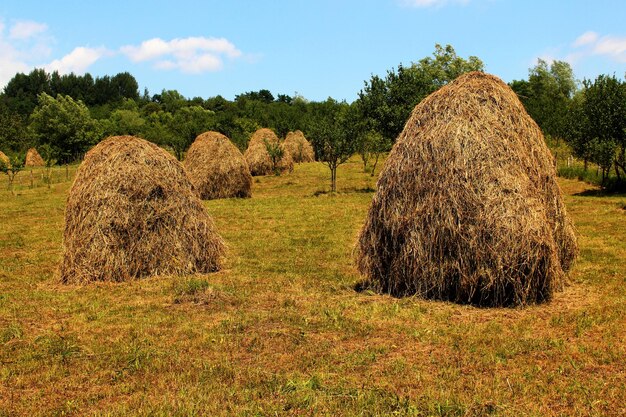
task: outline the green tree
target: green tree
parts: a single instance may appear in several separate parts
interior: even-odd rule
[[[354,121],[355,109],[344,102],[338,102],[329,97],[326,101],[319,103],[312,103],[307,136],[311,139],[316,155],[316,159],[327,164],[331,172],[331,192],[335,192],[336,188],[337,170],[338,166],[346,162],[355,152],[356,143],[351,128],[351,123]]]
[[[284,150],[279,142],[272,143],[265,139],[264,140],[264,144],[272,163],[272,169],[275,175],[279,176],[280,174],[279,164],[284,155]]]
[[[19,153],[13,155],[10,159],[9,164],[0,158],[0,171],[6,174],[8,178],[8,188],[13,195],[14,193],[13,185],[15,177],[18,173],[24,169],[25,163],[25,153]]]
[[[54,98],[43,92],[39,97],[39,103],[31,115],[30,120],[30,127],[40,144],[47,143],[57,150],[59,160],[65,163],[73,160],[81,155],[100,138],[101,133],[99,124],[91,118],[88,108],[82,102],[74,100],[70,97],[60,95]]]
[[[199,106],[191,106],[189,107],[183,107],[174,114],[169,127],[171,132],[170,141],[169,145],[173,148],[178,159],[182,160],[185,152],[193,142],[198,135],[212,129],[214,125],[214,113]]]
[[[0,102],[0,149],[7,151],[13,152],[23,151],[32,145],[28,135],[27,128],[23,117],[19,114],[10,110],[10,108],[2,102]]]
[[[53,148],[50,144],[46,143],[39,147],[39,152],[45,164],[45,178],[44,178],[48,188],[50,188],[52,179],[51,172],[52,167],[56,164],[57,160],[58,151]]]
[[[514,81],[509,85],[515,91],[530,115],[537,123],[546,135],[556,137],[557,141],[568,133],[568,110],[578,87],[571,67],[568,63],[561,61],[554,61],[549,66],[546,61],[539,59],[537,65],[530,69],[528,81]]]

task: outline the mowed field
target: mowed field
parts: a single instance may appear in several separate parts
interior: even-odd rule
[[[188,277],[160,276],[132,282],[68,286],[57,283],[54,275],[62,252],[63,212],[70,181],[33,188],[19,186],[15,197],[6,190],[4,177],[0,194],[0,416],[53,416],[194,416],[356,415],[477,416],[626,416],[626,196],[600,196],[592,186],[573,180],[559,180],[579,235],[580,257],[570,276],[572,283],[549,304],[517,309],[483,309],[415,298],[400,299],[353,290],[360,279],[353,262],[354,245],[372,197],[375,179],[364,173],[358,158],[338,169],[338,194],[319,193],[329,188],[329,170],[320,163],[299,164],[291,175],[254,178],[252,199],[204,202],[229,247],[225,268],[218,273]]]

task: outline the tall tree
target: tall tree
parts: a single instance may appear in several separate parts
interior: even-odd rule
[[[47,143],[54,149],[58,156],[59,162],[69,162],[83,154],[90,146],[100,139],[101,132],[98,123],[91,118],[88,108],[81,101],[76,101],[69,96],[60,95],[54,98],[43,92],[39,97],[39,103],[31,115],[30,120],[30,127],[41,144]]]
[[[549,66],[546,61],[539,59],[537,65],[530,69],[528,81],[514,81],[509,85],[518,95],[528,112],[541,128],[545,134],[558,138],[563,138],[568,132],[567,116],[571,101],[577,89],[577,84],[571,66],[565,61],[554,61]]]

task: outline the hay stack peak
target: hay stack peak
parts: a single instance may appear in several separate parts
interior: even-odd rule
[[[184,166],[193,185],[201,199],[212,199],[237,197],[244,198],[251,196],[251,185],[252,179],[248,165],[239,149],[225,136],[218,132],[209,131],[199,135],[189,149],[184,162]]]
[[[224,250],[224,244],[202,202],[195,194],[182,165],[170,154],[150,142],[132,136],[118,136],[105,139],[87,153],[70,191],[65,212],[64,253],[60,268],[60,280],[65,283],[82,283],[92,281],[122,281],[157,274],[179,274],[214,271],[219,269]]]
[[[41,156],[35,148],[29,148],[26,154],[25,161],[25,165],[26,167],[30,167],[45,166],[45,162]]]
[[[289,152],[284,148],[276,134],[271,129],[263,128],[256,131],[251,137],[247,149],[244,154],[247,163],[253,176],[268,175],[273,173],[273,167],[271,158],[267,150],[266,144],[274,145],[279,144],[284,150],[283,156],[277,164],[277,168],[282,172],[292,172],[294,167],[293,159]]]
[[[285,149],[291,154],[295,163],[309,162],[313,162],[315,158],[314,150],[311,144],[300,130],[296,130],[295,132],[289,132],[285,138],[284,145]]]
[[[566,271],[571,267],[577,253],[576,239],[557,184],[553,160],[540,130],[511,89],[497,77],[472,71],[430,95],[417,105],[394,146],[380,176],[369,213],[359,238],[357,260],[359,269],[373,289],[399,296],[416,294],[423,297],[486,306],[524,305],[549,300],[563,285]]]

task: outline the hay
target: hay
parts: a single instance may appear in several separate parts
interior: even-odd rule
[[[526,112],[514,92],[497,77],[473,71],[465,75],[426,98],[416,107],[391,152],[377,183],[377,190],[357,245],[357,261],[360,272],[366,277],[365,284],[378,291],[400,296],[416,294],[423,297],[486,306],[522,305],[549,300],[564,284],[565,274],[577,256],[577,244],[572,225],[567,215],[557,183],[553,160],[539,128]]]
[[[263,128],[256,131],[252,136],[249,142],[248,147],[244,155],[250,169],[251,174],[254,176],[273,174],[272,162],[265,143],[266,141],[271,144],[280,143],[280,140],[271,129]],[[293,158],[283,147],[284,153],[277,166],[281,173],[289,172],[293,172]]]
[[[129,136],[118,136],[105,139],[87,153],[70,191],[65,212],[64,253],[59,272],[61,281],[65,283],[82,283],[92,281],[123,281],[155,274],[180,274],[215,271],[219,269],[225,246],[202,202],[195,194],[182,166],[175,158],[159,147],[142,139]]]
[[[8,167],[10,167],[11,166],[10,159],[6,154],[1,151],[0,152],[0,161],[1,161]]]
[[[285,149],[291,154],[295,163],[312,162],[315,160],[314,150],[312,146],[301,131],[297,129],[297,131],[288,133],[285,139],[284,144]]]
[[[225,136],[217,132],[205,132],[197,137],[189,149],[183,164],[196,191],[201,199],[212,199],[238,197],[243,198],[251,196],[251,186],[252,178],[247,163],[238,148]]]
[[[38,152],[35,148],[29,148],[26,154],[25,161],[25,166],[28,167],[32,167],[45,166],[45,162]]]

